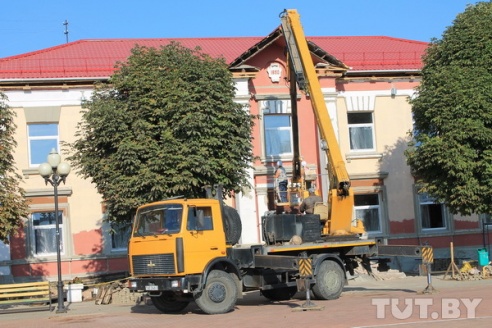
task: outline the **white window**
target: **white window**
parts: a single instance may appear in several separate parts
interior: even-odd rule
[[[371,233],[382,232],[380,204],[379,193],[372,193],[370,194],[360,194],[354,195],[355,218],[362,220],[365,228],[366,232]]]
[[[368,151],[375,150],[373,116],[373,112],[348,112],[348,122],[350,142],[350,151]]]
[[[421,226],[422,230],[441,229],[446,229],[446,210],[444,205],[435,201],[432,197],[425,193],[419,193],[418,196],[420,215]]]
[[[292,131],[291,116],[289,104],[289,101],[275,100],[262,101],[263,119],[264,125],[265,155],[269,157],[283,157],[292,156],[293,151],[292,138]]]
[[[47,157],[50,152],[53,148],[59,151],[58,146],[59,142],[58,125],[59,124],[54,123],[50,124],[28,124],[28,136],[29,158],[29,162],[30,166],[36,166],[47,161]]]
[[[57,251],[56,236],[56,219],[54,211],[43,211],[41,212],[34,212],[31,214],[32,226],[32,247],[34,255],[55,255]],[[63,211],[58,211],[60,238],[60,252],[64,254],[63,237]]]

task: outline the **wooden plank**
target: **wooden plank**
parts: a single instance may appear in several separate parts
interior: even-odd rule
[[[49,288],[48,286],[44,288],[35,287],[37,288],[24,288],[16,289],[12,288],[8,290],[0,291],[0,295],[7,295],[11,293],[28,293],[45,292],[49,290]]]
[[[0,284],[0,290],[4,289],[13,288],[31,287],[42,286],[48,286],[50,285],[49,281],[44,281],[40,282],[23,283],[5,284]]]
[[[112,284],[108,286],[107,286],[105,295],[102,300],[102,304],[110,304],[111,302],[113,291],[113,286]]]
[[[42,282],[21,283],[15,284],[8,284],[0,285],[0,305],[20,305],[24,304],[28,305],[41,304],[48,304],[48,306],[41,308],[51,310],[51,298],[50,281],[44,281]],[[13,308],[5,309],[0,309],[0,313],[9,313],[13,311],[20,310],[26,311],[28,308],[19,308],[15,307]],[[37,310],[41,307],[31,306],[28,309]]]
[[[0,295],[0,299],[13,298],[26,297],[30,297],[43,296],[49,294],[49,291],[45,290],[46,291],[31,292],[25,293],[27,292],[23,292],[3,294]]]
[[[49,290],[49,286],[47,285],[48,286],[38,287],[31,287],[13,288],[3,289],[2,291],[0,288],[0,294],[8,293],[13,292],[21,292],[40,291],[44,291]]]
[[[28,299],[16,299],[6,300],[0,301],[0,304],[26,304],[39,303],[43,303],[50,302],[51,300],[51,298],[47,297],[46,298]]]

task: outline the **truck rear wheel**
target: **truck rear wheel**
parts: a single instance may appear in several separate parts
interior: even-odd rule
[[[177,313],[181,311],[186,308],[189,302],[185,301],[177,301],[174,293],[168,292],[163,292],[160,296],[156,297],[151,297],[151,300],[154,306],[160,311],[164,313]]]
[[[345,283],[345,277],[344,272],[342,268],[339,264],[334,261],[328,260],[324,260],[319,266],[318,271],[316,277],[316,283],[312,287],[312,291],[314,295],[317,299],[324,300],[330,300],[339,298],[340,294],[342,293],[343,287]]]
[[[226,272],[218,270],[214,270],[209,273],[205,287],[201,292],[195,295],[195,301],[201,310],[208,314],[219,314],[226,313],[232,310],[236,303],[238,290],[235,282],[232,276]]]
[[[262,290],[261,293],[263,296],[272,301],[279,301],[290,300],[297,292],[297,287],[286,287],[284,288],[273,289],[267,290]]]
[[[226,205],[224,205],[224,220],[226,236],[227,242],[233,245],[237,244],[241,236],[242,230],[242,225],[241,220],[239,214],[236,209]]]

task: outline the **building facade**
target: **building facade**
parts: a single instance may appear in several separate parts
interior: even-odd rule
[[[91,97],[94,82],[107,80],[112,73],[116,62],[125,60],[134,46],[160,47],[174,40],[189,48],[200,46],[203,51],[215,57],[224,57],[232,73],[237,89],[235,101],[246,105],[251,114],[260,115],[253,129],[255,162],[250,173],[251,188],[228,200],[240,213],[243,226],[242,243],[262,243],[261,216],[274,208],[274,165],[280,159],[291,175],[293,150],[289,87],[286,77],[285,43],[279,28],[264,38],[148,39],[82,40],[38,51],[0,59],[0,90],[7,95],[9,106],[15,110],[17,128],[16,139],[18,144],[14,158],[30,203],[30,216],[24,219],[24,226],[8,245],[0,245],[0,276],[12,278],[16,281],[54,279],[57,273],[53,189],[39,176],[37,168],[53,147],[63,155],[61,143],[74,141],[76,126],[81,118],[81,102]],[[424,42],[383,37],[308,37],[309,45],[330,116],[350,175],[355,196],[354,218],[362,218],[370,237],[378,239],[381,243],[415,245],[429,244],[435,248],[435,257],[448,258],[450,241],[454,243],[456,257],[471,258],[482,244],[481,222],[477,216],[452,216],[444,205],[437,203],[427,195],[419,194],[404,155],[412,125],[411,107],[408,102],[420,80],[421,58],[427,46]],[[63,279],[68,280],[78,277],[125,273],[128,269],[126,250],[128,227],[111,227],[104,219],[103,201],[92,183],[72,172],[59,189],[59,214],[61,218],[61,250]],[[313,183],[325,199],[327,194],[326,157],[320,146],[318,130],[308,95],[298,92],[300,154],[316,177]],[[399,265],[402,270],[413,270],[414,262]]]

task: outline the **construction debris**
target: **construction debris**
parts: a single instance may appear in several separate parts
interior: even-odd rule
[[[356,280],[362,280],[366,277],[370,277],[378,281],[386,280],[399,279],[406,278],[406,274],[397,270],[391,269],[388,267],[384,266],[384,271],[379,271],[380,263],[371,261],[369,265],[365,264],[362,264],[362,261],[359,261],[359,266],[354,269],[354,275],[352,278]]]
[[[488,278],[492,277],[492,265],[489,264],[489,265],[483,267],[482,270],[482,274],[483,278]]]
[[[483,268],[480,271],[477,261],[473,260],[468,261],[464,261],[459,271],[459,274],[454,277],[457,280],[463,281],[464,280],[480,280],[491,276],[492,270],[492,266],[489,265],[481,267]]]
[[[125,282],[121,281],[117,281],[115,282],[111,282],[97,285],[97,294],[95,298],[95,305],[117,304],[136,304],[142,302],[142,294],[140,293],[131,292],[126,286]]]

